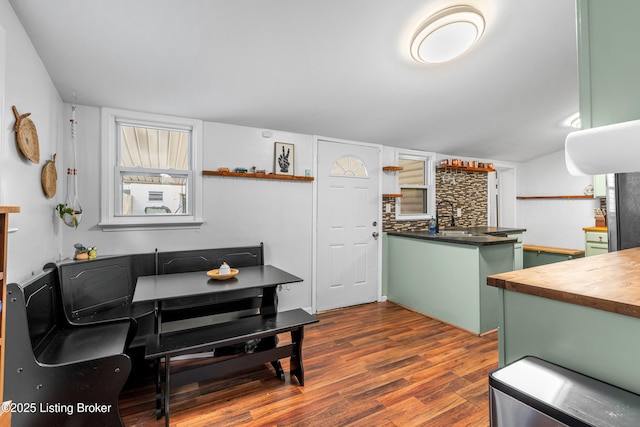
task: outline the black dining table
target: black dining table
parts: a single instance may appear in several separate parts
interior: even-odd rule
[[[154,301],[154,333],[157,339],[162,332],[162,311],[178,310],[189,315],[193,311],[193,317],[200,317],[204,314],[201,310],[191,310],[187,308],[223,304],[227,303],[231,304],[239,299],[260,297],[259,315],[276,314],[278,301],[277,290],[278,286],[302,281],[303,279],[271,265],[241,267],[235,277],[224,280],[217,280],[209,277],[206,271],[164,274],[138,277],[132,303]],[[164,412],[161,401],[161,377],[158,360],[155,362],[156,380],[156,417],[160,418]],[[261,345],[267,348],[276,347],[275,337],[262,338]],[[283,379],[285,374],[278,359],[271,362],[279,376]],[[206,314],[217,314],[213,312]]]
[[[260,314],[271,314],[277,312],[277,286],[302,281],[303,279],[271,265],[263,265],[238,268],[239,272],[235,277],[224,280],[218,280],[210,278],[205,271],[143,276],[138,277],[132,303],[153,301],[155,306],[154,315],[154,331],[157,335],[162,332],[162,312],[166,309],[172,309],[207,303],[222,303],[227,299],[236,299],[243,296],[249,297],[262,295]]]

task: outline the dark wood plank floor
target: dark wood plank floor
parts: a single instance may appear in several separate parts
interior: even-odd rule
[[[488,373],[497,367],[497,333],[479,337],[408,310],[389,302],[347,308],[318,314],[319,323],[306,328],[303,349],[305,373],[305,386],[301,387],[288,376],[289,360],[282,360],[287,376],[285,383],[276,378],[270,365],[251,369],[242,374],[221,380],[200,382],[172,390],[171,425],[188,427],[207,426],[442,426],[489,426]],[[126,426],[164,426],[164,419],[155,420],[154,387],[149,385],[123,391],[120,401],[120,409]]]

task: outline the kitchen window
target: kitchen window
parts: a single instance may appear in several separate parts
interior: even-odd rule
[[[411,220],[418,219],[427,219],[431,217],[432,208],[435,202],[435,189],[433,173],[433,157],[422,155],[401,155],[398,156],[398,164],[403,169],[397,172],[397,178],[400,191],[402,197],[397,199],[397,219]]]
[[[102,109],[103,129],[102,160],[102,193],[101,224],[104,228],[115,227],[153,227],[198,226],[201,222],[201,190],[202,186],[201,149],[202,121],[109,109]]]

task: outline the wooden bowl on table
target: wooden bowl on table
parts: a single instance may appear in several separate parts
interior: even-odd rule
[[[229,273],[227,274],[221,274],[219,273],[219,269],[214,269],[207,272],[207,275],[213,279],[218,280],[224,280],[229,279],[234,277],[239,273],[238,269],[231,268]]]

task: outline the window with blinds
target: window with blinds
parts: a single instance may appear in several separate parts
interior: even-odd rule
[[[398,182],[402,196],[398,201],[399,208],[398,213],[399,216],[410,216],[411,219],[418,218],[426,218],[429,214],[430,199],[432,191],[431,175],[429,171],[431,159],[427,157],[408,157],[400,156],[398,164],[404,169],[398,172]]]
[[[102,149],[102,192],[101,226],[106,227],[148,226],[152,227],[197,226],[201,223],[202,205],[201,196],[202,122],[198,120],[104,108],[102,112],[103,138]]]

